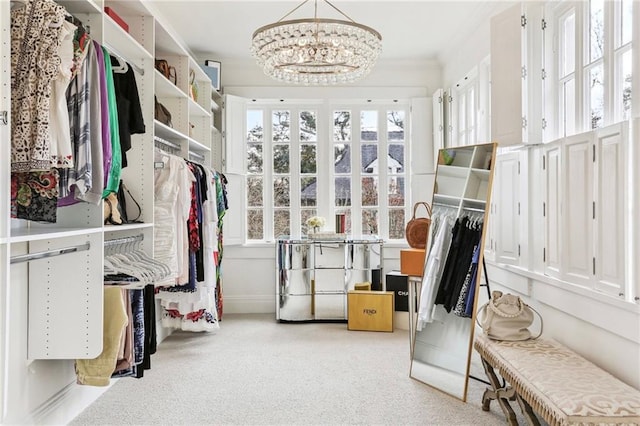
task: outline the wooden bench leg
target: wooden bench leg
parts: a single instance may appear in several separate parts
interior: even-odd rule
[[[535,426],[540,426],[540,423],[535,414],[532,408],[528,402],[521,398],[520,394],[516,394],[516,398],[521,408],[523,414],[530,425]]]
[[[515,399],[515,390],[510,386],[502,387],[496,375],[492,366],[481,356],[482,363],[486,374],[491,384],[491,388],[487,388],[483,394],[482,401],[482,409],[485,411],[489,411],[490,407],[490,402],[493,400],[497,400],[506,418],[509,425],[518,425],[515,414],[508,401]]]

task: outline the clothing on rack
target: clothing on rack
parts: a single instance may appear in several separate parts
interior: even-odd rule
[[[433,208],[432,221],[432,235],[423,278],[417,318],[417,330],[420,331],[428,323],[433,321],[436,305],[442,305],[447,313],[453,310],[456,315],[467,317],[467,309],[473,309],[480,241],[482,230],[482,223],[480,219],[469,214],[456,219],[457,210],[437,206]]]
[[[122,169],[126,164],[126,152],[131,149],[131,134],[146,132],[133,68],[120,59],[113,57],[118,66],[112,67],[109,52],[90,38],[81,21],[67,13],[65,8],[51,0],[30,0],[11,10],[11,71],[12,89],[11,188],[11,217],[42,222],[57,222],[56,208],[83,201],[98,204],[102,197],[117,191]]]
[[[220,217],[226,207],[219,202],[223,193],[222,182],[217,173],[201,165],[176,156],[157,148],[155,162],[164,166],[155,170],[155,184],[156,194],[154,210],[155,223],[154,232],[157,256],[173,268],[172,279],[157,283],[158,287],[157,296],[164,310],[162,322],[165,326],[184,330],[197,331],[215,330],[219,328],[218,322],[221,312],[221,297],[219,267],[220,263],[219,249],[221,229]]]
[[[451,246],[449,250],[436,297],[435,304],[444,305],[445,311],[450,312],[457,302],[461,290],[470,265],[472,260],[474,247],[479,244],[481,236],[481,224],[471,221],[467,215],[457,220],[452,231],[452,237]]]

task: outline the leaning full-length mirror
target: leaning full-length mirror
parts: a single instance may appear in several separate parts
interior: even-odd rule
[[[432,205],[432,221],[427,243],[424,271],[421,284],[418,289],[418,309],[414,333],[410,376],[415,379],[461,399],[466,400],[478,288],[481,281],[485,228],[491,189],[496,143],[485,144],[440,150],[439,154]]]

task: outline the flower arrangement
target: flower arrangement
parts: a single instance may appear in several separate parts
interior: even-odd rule
[[[320,227],[324,226],[326,222],[324,217],[319,216],[312,216],[305,221],[308,226],[313,228],[316,233],[318,231]]]

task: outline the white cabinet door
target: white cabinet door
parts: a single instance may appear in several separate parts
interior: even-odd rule
[[[435,172],[437,165],[439,150],[444,148],[445,138],[445,123],[444,98],[445,94],[443,89],[438,89],[432,96],[433,133],[433,171]]]
[[[223,140],[224,156],[223,171],[227,173],[240,175],[244,173],[245,146],[246,116],[246,104],[244,98],[231,95],[225,95],[223,105],[224,117]]]
[[[625,225],[624,221],[625,197],[625,172],[626,148],[624,143],[627,139],[623,125],[617,125],[609,128],[599,130],[596,134],[596,163],[598,179],[596,181],[595,195],[596,201],[595,222],[596,226],[595,233],[595,265],[596,289],[605,292],[614,296],[618,296],[624,293],[625,273]]]
[[[564,277],[566,281],[589,286],[593,273],[593,212],[594,208],[593,189],[593,134],[589,132],[567,138],[563,148],[563,170],[562,183],[564,205],[562,206],[563,260]]]
[[[496,156],[496,164],[494,184],[495,191],[498,195],[494,201],[495,217],[491,225],[494,229],[496,261],[507,264],[518,264],[520,251],[519,244],[519,232],[520,228],[519,211],[519,152],[511,152]]]
[[[541,142],[542,126],[542,91],[536,88],[542,80],[542,28],[541,24],[542,14],[541,2],[524,2],[515,5],[491,18],[490,27],[491,79],[491,139],[498,142],[502,146],[526,143],[536,144]]]
[[[561,160],[561,147],[559,143],[545,145],[543,162],[544,182],[543,206],[542,206],[544,218],[544,270],[546,275],[556,277],[560,277],[562,256],[561,258],[562,248],[561,217],[562,195],[561,179],[562,175]]]

